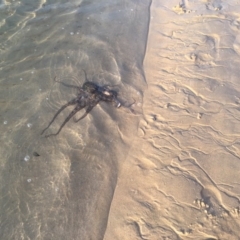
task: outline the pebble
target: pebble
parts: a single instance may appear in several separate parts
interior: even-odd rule
[[[28,155],[27,154],[24,158],[24,162],[25,160],[26,162],[30,160],[30,156]]]
[[[41,155],[36,152],[33,152],[33,156],[38,157]]]

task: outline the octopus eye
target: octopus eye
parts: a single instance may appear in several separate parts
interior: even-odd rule
[[[104,92],[103,90],[103,94],[109,96],[112,94],[110,92],[105,90]]]

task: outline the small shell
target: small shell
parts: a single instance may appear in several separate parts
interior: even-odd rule
[[[121,103],[119,102],[117,106],[117,108],[121,107]]]

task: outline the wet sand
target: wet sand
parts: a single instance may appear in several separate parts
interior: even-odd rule
[[[107,230],[104,239],[152,239],[239,239],[239,207],[240,157],[239,146],[240,132],[239,103],[240,92],[239,78],[240,48],[239,2],[235,1],[181,1],[162,1],[154,0],[151,6],[151,18],[147,48],[144,65],[148,87],[144,94],[143,111],[144,117],[141,122],[138,131],[138,136],[135,140],[130,153],[121,171],[111,206]]]

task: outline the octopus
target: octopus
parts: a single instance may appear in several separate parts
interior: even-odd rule
[[[85,112],[79,119],[73,118],[75,122],[78,122],[87,116],[87,115],[98,103],[102,101],[105,102],[110,103],[116,107],[117,108],[121,107],[122,104],[120,102],[117,97],[118,93],[115,91],[110,89],[109,86],[99,86],[96,84],[88,80],[85,72],[84,70],[85,76],[85,80],[87,80],[82,86],[83,87],[79,87],[61,82],[57,81],[55,76],[55,81],[60,83],[67,87],[69,87],[74,88],[78,90],[77,96],[73,99],[68,102],[64,105],[57,111],[52,119],[49,123],[47,127],[42,131],[41,136],[48,129],[62,111],[69,106],[74,105],[75,105],[75,107],[67,117],[60,127],[56,133],[51,134],[44,136],[46,137],[55,136],[59,134],[62,129],[71,118],[78,112],[83,109],[85,109]]]

